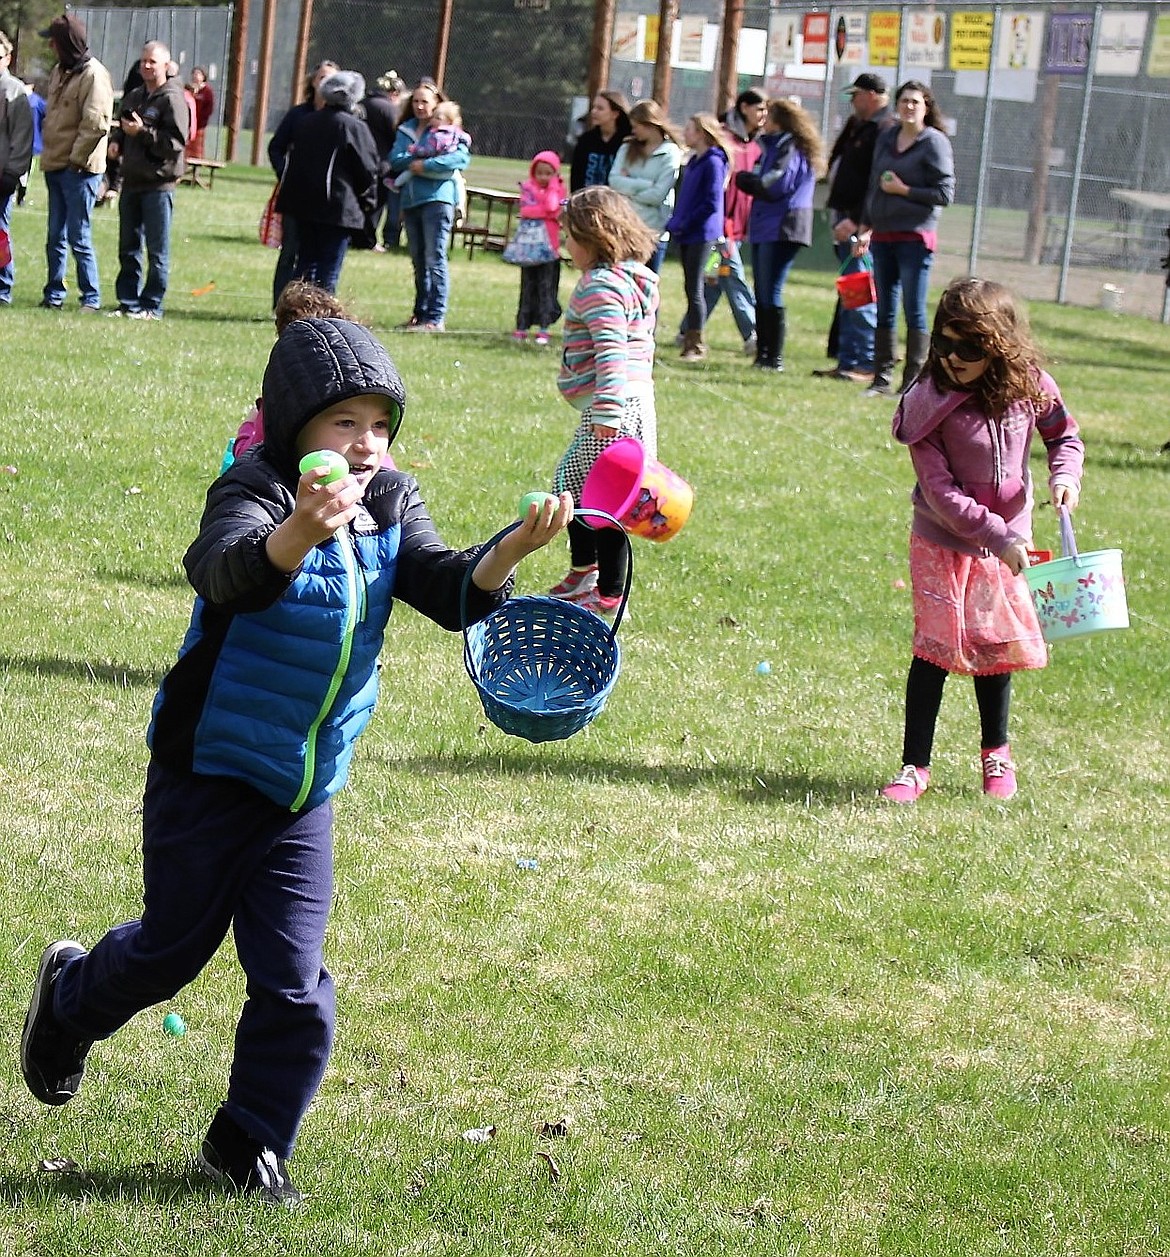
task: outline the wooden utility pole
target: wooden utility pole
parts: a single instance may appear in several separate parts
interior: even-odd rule
[[[453,0],[440,0],[439,9],[439,21],[436,39],[433,76],[440,91],[443,89],[448,53],[453,4]]]
[[[673,41],[673,32],[678,10],[677,0],[660,0],[659,15],[658,43],[653,77],[652,98],[669,114],[671,83],[671,53]]]
[[[313,0],[302,0],[294,60],[290,100],[290,106],[301,102],[307,73],[308,48],[311,31]]]
[[[598,92],[609,86],[610,63],[616,0],[595,0],[593,28],[591,38],[588,63],[587,93],[590,104]]]
[[[250,0],[236,0],[234,11],[230,44],[225,106],[224,122],[227,134],[225,160],[232,163],[235,159],[237,142],[242,123],[243,99],[246,54],[248,41]]]
[[[263,0],[262,26],[252,139],[251,165],[261,166],[266,146],[267,112],[269,95],[277,0]]]
[[[744,16],[744,0],[725,0],[720,46],[720,53],[715,98],[713,104],[716,115],[721,118],[731,109],[739,91],[738,64],[739,45]]]

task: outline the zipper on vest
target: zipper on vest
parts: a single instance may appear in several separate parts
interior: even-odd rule
[[[335,535],[345,571],[346,591],[345,623],[338,662],[320,708],[308,731],[305,768],[300,788],[290,807],[290,811],[298,811],[303,805],[311,790],[315,775],[317,740],[319,729],[337,696],[346,672],[352,651],[354,627],[357,617],[355,610],[359,600],[355,555],[347,529],[341,528]]]

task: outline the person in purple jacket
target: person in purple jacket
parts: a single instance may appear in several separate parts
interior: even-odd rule
[[[706,309],[704,290],[704,271],[713,246],[724,234],[724,196],[730,162],[720,121],[713,114],[699,113],[689,118],[684,128],[684,140],[692,154],[684,167],[676,205],[663,230],[678,243],[683,269],[687,312],[683,328],[682,361],[701,361],[707,354],[704,332]]]
[[[736,186],[754,198],[747,233],[751,244],[756,306],[757,352],[753,367],[782,372],[786,325],[783,291],[785,281],[799,250],[812,243],[814,182],[824,173],[823,147],[814,118],[798,105],[786,100],[771,101],[762,134],[756,138],[762,154],[754,169],[736,174]]]
[[[903,397],[893,419],[893,437],[908,447],[918,482],[913,491],[910,572],[914,611],[913,656],[907,681],[902,770],[879,793],[895,803],[914,803],[928,787],[934,730],[948,673],[972,675],[981,726],[982,787],[985,794],[1004,801],[1016,793],[1016,776],[1010,753],[1008,727],[1012,671],[1045,667],[1048,655],[1023,571],[1029,564],[1033,498],[1028,456],[1034,432],[1038,432],[1046,448],[1051,500],[1055,508],[1072,511],[1078,503],[1085,454],[1077,423],[1067,411],[1054,380],[1043,371],[1024,316],[1007,287],[971,276],[951,282],[938,304],[925,367]]]

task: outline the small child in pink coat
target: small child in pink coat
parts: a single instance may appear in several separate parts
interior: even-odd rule
[[[1031,540],[1033,495],[1028,456],[1034,434],[1041,438],[1047,454],[1049,492],[1054,507],[1074,510],[1079,499],[1084,453],[1077,423],[1066,409],[1055,381],[1041,369],[1025,318],[1008,288],[990,281],[967,277],[950,283],[939,302],[925,368],[903,396],[894,418],[893,437],[908,447],[916,475],[909,559],[914,612],[913,655],[907,682],[902,769],[879,793],[894,803],[914,803],[929,785],[932,745],[946,677],[952,672],[972,676],[980,719],[983,793],[1004,801],[1016,793],[1016,774],[1007,737],[1012,672],[1045,667],[1047,651],[1023,572]]]
[[[560,262],[559,258],[534,266],[520,268],[521,279],[520,294],[513,340],[521,344],[526,342],[529,329],[534,325],[538,328],[534,340],[538,348],[549,345],[549,328],[563,315],[559,300]],[[520,218],[543,220],[553,252],[559,252],[560,240],[559,220],[567,191],[560,177],[560,159],[554,151],[548,150],[537,153],[530,164],[529,178],[520,183]]]

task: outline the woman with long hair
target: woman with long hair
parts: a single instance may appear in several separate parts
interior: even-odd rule
[[[753,367],[781,372],[786,334],[786,316],[782,290],[799,250],[812,242],[814,186],[825,170],[822,142],[814,118],[799,105],[783,99],[770,102],[763,131],[757,140],[762,153],[753,171],[736,174],[737,187],[754,198],[748,224],[756,302],[757,349]]]
[[[906,355],[900,392],[909,387],[925,364],[929,350],[927,300],[930,270],[937,244],[937,228],[942,208],[952,202],[955,190],[954,154],[930,87],[914,79],[897,88],[895,110],[899,125],[882,130],[876,142],[868,195],[855,251],[860,256],[867,248],[872,254],[878,299],[874,380],[865,395],[891,395],[896,343],[897,310],[900,297],[907,325]]]
[[[674,205],[676,183],[682,157],[681,134],[656,101],[650,99],[637,102],[630,112],[631,135],[622,143],[609,174],[609,186],[629,198],[639,216],[656,237],[658,245],[648,264],[655,273],[659,273],[665,253],[664,227]]]
[[[395,177],[409,171],[412,176],[401,188],[401,214],[413,268],[415,292],[412,313],[404,329],[423,332],[444,332],[449,295],[448,247],[456,209],[460,199],[460,172],[470,161],[469,145],[460,143],[450,151],[422,159],[411,151],[433,125],[436,106],[446,99],[432,80],[423,80],[415,87],[398,128],[388,163]]]
[[[614,161],[622,143],[631,132],[628,101],[620,92],[607,89],[597,93],[592,102],[589,118],[592,125],[579,138],[573,150],[570,173],[570,191],[576,191],[585,186],[606,185]]]

